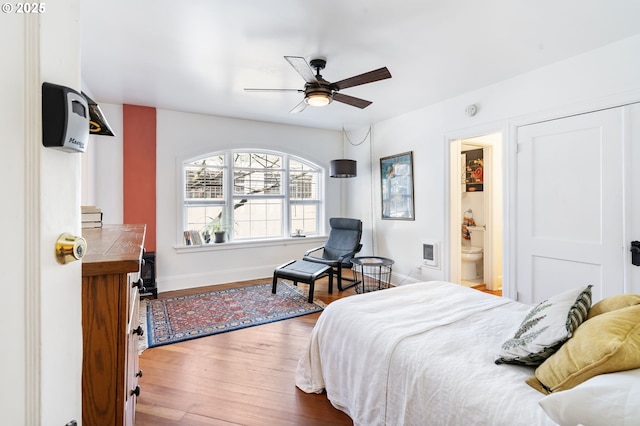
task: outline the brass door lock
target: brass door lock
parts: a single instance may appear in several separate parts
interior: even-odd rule
[[[55,252],[58,263],[66,264],[76,260],[80,260],[85,255],[87,248],[87,244],[85,239],[68,233],[61,234],[56,242]]]

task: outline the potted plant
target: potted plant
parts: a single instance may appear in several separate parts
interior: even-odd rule
[[[203,238],[206,244],[211,242],[211,238],[213,235],[213,243],[223,243],[227,241],[227,231],[229,228],[223,218],[221,214],[214,218],[207,218],[211,220],[203,227],[202,232]]]

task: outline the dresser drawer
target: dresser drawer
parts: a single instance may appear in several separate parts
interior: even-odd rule
[[[127,306],[128,318],[132,317],[131,316],[131,312],[134,307],[135,303],[139,303],[140,290],[143,286],[143,280],[141,276],[140,271],[132,273],[128,273],[128,278],[129,286],[128,284]]]
[[[141,391],[138,384],[138,380],[142,373],[139,369],[138,350],[140,336],[145,337],[146,330],[143,330],[139,320],[140,308],[138,288],[133,287],[130,292],[130,307],[127,346],[126,371],[126,376],[125,380],[126,386],[126,392],[124,404],[125,421],[125,425],[133,425],[135,420],[135,406],[137,397]]]

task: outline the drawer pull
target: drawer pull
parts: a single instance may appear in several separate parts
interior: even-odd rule
[[[143,278],[139,278],[138,280],[132,282],[132,287],[138,287],[140,293],[145,293],[146,291],[146,290],[143,285],[144,283],[144,282]]]
[[[139,370],[137,374],[136,372],[136,377],[142,377],[143,375],[143,371],[141,370]]]
[[[140,393],[140,386],[136,386],[135,389],[134,389],[130,391],[130,395],[136,395],[134,396],[139,397]]]
[[[139,334],[137,335],[142,336],[144,335],[144,331],[143,329],[140,325],[135,329],[133,331],[134,334]]]

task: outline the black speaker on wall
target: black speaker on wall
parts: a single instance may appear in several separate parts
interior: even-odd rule
[[[141,270],[141,277],[143,281],[144,290],[141,296],[148,295],[152,295],[154,299],[157,299],[156,271],[155,252],[145,252],[142,257],[143,260]]]

